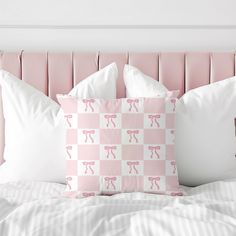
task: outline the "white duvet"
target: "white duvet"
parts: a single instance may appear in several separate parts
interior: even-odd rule
[[[194,188],[185,188],[187,196],[181,197],[175,197],[146,194],[141,193],[125,194],[120,194],[109,197],[92,197],[85,199],[68,199],[60,196],[66,186],[60,184],[36,182],[25,182],[11,183],[0,185],[0,236],[55,236],[69,236],[73,235],[80,236],[111,236],[115,235],[130,236],[147,236],[151,235],[160,236],[170,235],[185,236],[199,235],[216,236],[236,236],[236,180],[221,182],[217,182]]]

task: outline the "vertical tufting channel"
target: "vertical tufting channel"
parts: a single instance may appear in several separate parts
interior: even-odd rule
[[[235,54],[233,53],[212,53],[211,56],[211,75],[210,82],[216,82],[235,75]]]
[[[159,58],[159,81],[165,85],[169,90],[179,90],[180,92],[180,96],[184,94],[185,88],[185,54],[183,53],[174,53],[169,52],[165,53],[160,53]]]
[[[73,85],[73,72],[72,53],[48,53],[48,93],[50,97],[56,101],[56,94],[65,94],[69,92],[72,89]]]
[[[79,82],[98,70],[98,60],[99,54],[97,53],[82,53],[76,52],[74,53],[73,54],[73,71],[74,77],[73,86],[74,86],[79,83]]]
[[[48,95],[48,88],[47,67],[47,53],[29,53],[23,52],[22,55],[22,80],[23,80],[42,92],[47,95]]]
[[[185,92],[198,87],[209,84],[210,80],[210,54],[208,53],[201,53],[196,52],[194,53],[186,53],[185,58]]]

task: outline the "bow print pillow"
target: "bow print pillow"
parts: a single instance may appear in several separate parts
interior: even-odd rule
[[[67,124],[66,153],[67,151],[67,186],[66,191],[67,195],[74,197],[84,197],[102,194],[110,195],[122,192],[144,192],[162,194],[181,195],[178,179],[176,163],[174,158],[175,108],[176,98],[163,97],[159,98],[137,98],[133,99],[129,98],[109,100],[93,99],[79,99],[68,96],[58,95],[58,100],[62,107]]]

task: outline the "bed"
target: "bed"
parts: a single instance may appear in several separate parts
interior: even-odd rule
[[[99,196],[82,199],[71,199],[63,196],[64,184],[45,182],[32,182],[26,181],[9,183],[0,185],[0,235],[6,236],[29,235],[67,235],[95,235],[189,235],[228,235],[236,236],[236,179],[232,179],[210,183],[195,187],[182,186],[185,196],[169,196],[139,193],[124,193],[111,196]],[[180,90],[180,96],[191,89],[235,75],[235,56],[234,52],[218,53],[200,52],[182,53],[80,53],[40,53],[20,52],[14,53],[2,52],[0,58],[1,68],[5,69],[43,92],[55,100],[57,93],[67,93],[71,88],[85,77],[112,62],[116,61],[120,73],[126,63],[139,67],[145,73],[160,81],[171,90]],[[0,152],[3,153],[4,141],[4,121],[0,110]],[[125,97],[125,88],[121,73],[118,81],[117,98]]]
[[[32,235],[36,236],[57,235],[79,235],[83,236],[96,235],[164,235],[202,235],[226,236],[235,235],[236,229],[236,179],[234,180],[216,182],[193,188],[183,187],[187,196],[181,197],[175,197],[138,193],[128,193],[118,194],[111,197],[103,196],[93,197],[82,199],[70,199],[60,196],[66,186],[61,184],[40,182],[16,182],[0,185],[0,235]]]

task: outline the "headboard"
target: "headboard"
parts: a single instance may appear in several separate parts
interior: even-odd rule
[[[191,89],[235,75],[235,52],[219,52],[215,53],[203,52],[190,52],[186,53],[182,52],[140,53],[101,53],[103,52],[85,53],[76,52],[56,53],[49,52],[41,53],[22,52],[13,53],[7,52],[1,52],[0,57],[0,68],[5,69],[43,92],[52,98],[55,99],[57,93],[66,93],[75,85],[89,75],[112,62],[116,62],[119,70],[119,78],[117,84],[117,98],[125,97],[125,88],[123,80],[123,66],[128,63],[137,67],[145,73],[161,82],[170,90],[180,90],[181,95]],[[0,164],[4,143],[4,121],[2,116],[1,99],[0,95]]]

